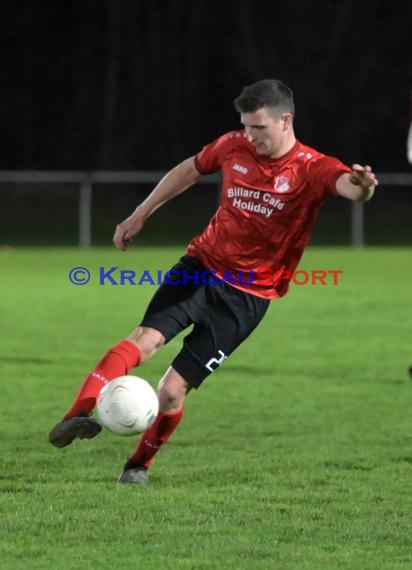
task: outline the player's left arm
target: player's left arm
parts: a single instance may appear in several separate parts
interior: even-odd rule
[[[354,201],[363,202],[370,200],[374,194],[375,188],[378,184],[378,181],[370,166],[362,166],[358,164],[354,164],[352,167],[352,172],[343,174],[336,180],[336,190],[338,194],[346,198]]]

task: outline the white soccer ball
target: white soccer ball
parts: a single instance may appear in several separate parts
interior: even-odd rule
[[[115,379],[104,386],[99,395],[97,401],[97,409],[101,422],[111,431],[119,435],[130,435],[143,432],[153,423],[158,415],[159,405],[157,394],[150,384],[145,379],[130,375],[126,375]]]

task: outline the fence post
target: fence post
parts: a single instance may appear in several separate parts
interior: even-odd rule
[[[79,202],[78,223],[78,227],[79,235],[78,233],[79,246],[84,249],[87,249],[91,247],[91,212],[92,190],[92,181],[90,177],[85,177],[80,181]]]
[[[364,238],[364,206],[363,202],[351,202],[351,243],[353,247],[362,247],[365,245]]]

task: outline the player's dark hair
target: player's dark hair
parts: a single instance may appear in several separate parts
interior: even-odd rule
[[[294,115],[294,106],[293,93],[291,89],[281,81],[274,79],[265,79],[244,87],[240,95],[234,101],[235,108],[240,113],[253,113],[262,108],[265,107],[277,112],[288,112]]]

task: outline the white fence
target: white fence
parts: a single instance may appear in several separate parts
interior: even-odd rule
[[[95,171],[91,172],[77,171],[0,171],[0,183],[24,184],[31,183],[62,183],[77,184],[79,188],[78,215],[78,245],[83,248],[89,248],[91,244],[92,210],[91,203],[94,184],[105,184],[109,183],[126,184],[150,184],[154,185],[164,176],[165,172],[157,171]],[[363,204],[351,202],[351,242],[354,247],[360,247],[364,245],[364,227]],[[377,173],[381,188],[386,185],[397,186],[408,186],[412,189],[412,173]],[[202,178],[204,182],[220,185],[220,175],[210,175]]]

